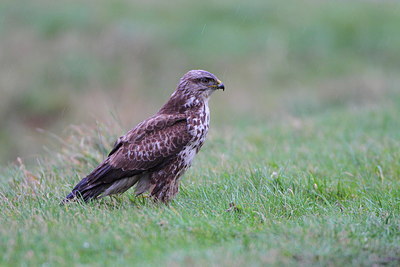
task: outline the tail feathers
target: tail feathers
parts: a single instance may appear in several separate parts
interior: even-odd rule
[[[108,185],[104,180],[106,180],[113,168],[105,161],[93,170],[88,176],[84,178],[73,188],[72,192],[65,197],[61,204],[63,204],[79,199],[85,201],[83,202],[87,202],[92,199],[96,198],[106,189]]]
[[[96,198],[107,189],[109,185],[107,184],[99,184],[95,186],[89,185],[87,181],[89,179],[86,177],[81,180],[74,188],[71,193],[68,194],[62,202],[61,204],[65,204],[65,203],[77,200],[81,200],[85,202],[87,202],[91,200]]]
[[[143,171],[138,170],[126,171],[122,169],[117,169],[112,167],[105,161],[96,168],[86,177],[81,180],[73,189],[71,193],[67,195],[61,203],[62,204],[73,201],[79,199],[87,202],[93,199],[96,199],[118,180],[127,177],[131,177]]]

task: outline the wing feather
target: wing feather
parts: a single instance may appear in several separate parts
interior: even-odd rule
[[[161,167],[169,161],[169,159],[177,155],[190,140],[190,135],[187,129],[187,123],[185,114],[173,115],[168,115],[163,114],[156,115],[141,123],[125,135],[120,137],[114,146],[107,159],[87,177],[87,184],[91,187],[104,183],[112,183],[119,179],[142,173],[143,172]]]

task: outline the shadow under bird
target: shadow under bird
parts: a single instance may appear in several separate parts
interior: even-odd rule
[[[146,192],[157,201],[167,202],[178,193],[180,178],[191,165],[194,158],[204,143],[209,127],[210,114],[208,103],[211,94],[219,89],[225,90],[224,84],[212,73],[202,70],[190,70],[180,80],[176,89],[169,99],[156,114],[140,123],[126,134],[118,138],[113,148],[106,159],[89,174],[78,183],[61,203],[65,203],[79,199],[85,202],[110,195],[123,193],[136,184],[135,193],[139,195]]]

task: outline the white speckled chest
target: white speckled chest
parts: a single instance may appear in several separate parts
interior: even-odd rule
[[[189,142],[178,155],[179,159],[180,157],[184,163],[184,170],[190,167],[193,160],[195,156],[202,146],[203,145],[208,132],[210,119],[210,113],[208,105],[208,100],[202,105],[200,106],[197,112],[193,112],[188,118],[188,130],[192,137],[192,138]]]

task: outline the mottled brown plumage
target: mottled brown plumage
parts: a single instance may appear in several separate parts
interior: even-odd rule
[[[106,159],[87,176],[80,181],[63,201],[63,203],[80,198],[85,201],[103,197],[108,195],[122,193],[136,184],[136,195],[148,192],[154,199],[166,202],[178,193],[179,179],[190,166],[195,155],[203,144],[209,128],[209,114],[208,101],[211,94],[218,89],[224,89],[224,85],[219,81],[215,75],[203,70],[192,70],[185,74],[181,79],[175,91],[167,102],[156,114],[139,124],[123,136],[119,138]]]

